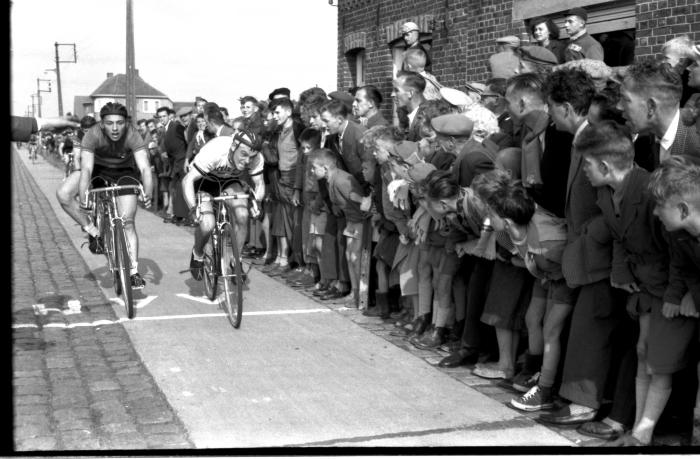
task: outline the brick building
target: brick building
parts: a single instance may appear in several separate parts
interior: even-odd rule
[[[575,6],[586,8],[589,15],[587,29],[604,47],[608,65],[615,66],[628,65],[636,57],[654,56],[660,53],[663,43],[676,36],[686,34],[695,42],[700,41],[700,2],[693,0],[421,0],[338,0],[338,88],[346,90],[362,84],[372,84],[380,88],[387,101],[391,92],[391,80],[400,63],[405,44],[401,35],[401,25],[408,21],[416,22],[421,30],[421,42],[431,53],[433,73],[443,85],[463,89],[465,81],[484,81],[489,78],[488,57],[495,52],[495,39],[507,35],[516,35],[529,42],[527,21],[537,16],[551,16],[561,29],[563,39],[567,37],[563,28],[564,12]]]

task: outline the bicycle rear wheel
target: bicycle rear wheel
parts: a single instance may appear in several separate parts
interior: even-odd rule
[[[219,246],[221,250],[220,265],[221,272],[222,300],[228,319],[234,328],[239,328],[242,317],[243,295],[243,282],[241,262],[235,234],[230,225],[225,225],[222,231],[219,241]],[[231,247],[226,243],[231,240]]]
[[[212,301],[216,298],[218,279],[216,271],[217,269],[216,257],[214,251],[214,235],[212,234],[204,248],[204,261],[203,272],[205,292],[208,299]]]
[[[134,311],[133,294],[130,279],[130,268],[131,264],[124,231],[122,220],[115,220],[114,225],[114,246],[115,264],[114,268],[118,278],[121,289],[121,297],[124,303],[127,315],[130,320],[134,317]]]

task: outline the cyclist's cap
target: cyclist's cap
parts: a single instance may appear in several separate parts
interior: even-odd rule
[[[101,108],[100,113],[100,118],[102,119],[109,115],[120,115],[127,119],[128,115],[127,110],[125,106],[117,102],[108,102]]]
[[[289,89],[285,87],[281,87],[283,88],[277,88],[270,93],[268,99],[272,100],[276,98],[290,98],[291,93]]]
[[[246,130],[242,130],[233,135],[233,141],[238,143],[233,147],[235,148],[238,144],[242,144],[247,146],[253,150],[259,151],[260,147],[258,138],[253,132]]]

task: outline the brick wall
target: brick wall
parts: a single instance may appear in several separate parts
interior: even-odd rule
[[[432,16],[432,46],[433,72],[440,82],[446,86],[462,88],[466,81],[483,81],[489,78],[488,57],[495,52],[495,38],[506,35],[516,35],[522,37],[526,30],[521,20],[513,21],[512,14],[513,0],[338,0],[338,88],[346,90],[354,86],[350,65],[345,55],[344,42],[346,35],[355,32],[365,32],[366,56],[365,83],[377,86],[388,102],[391,93],[392,59],[387,39],[386,27],[397,21],[414,20],[423,15]],[[638,0],[636,6],[637,37],[636,56],[653,56],[660,52],[662,44],[669,39],[686,33],[696,42],[700,41],[700,3],[696,0]],[[388,114],[390,107],[385,103],[383,108]]]
[[[660,56],[663,43],[679,35],[688,35],[694,43],[700,42],[700,3],[696,0],[653,0],[649,1],[636,1],[636,41],[635,56],[643,58]]]

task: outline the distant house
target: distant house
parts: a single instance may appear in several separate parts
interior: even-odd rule
[[[99,85],[97,89],[88,96],[74,96],[74,112],[76,116],[81,117],[87,114],[98,114],[101,107],[108,102],[117,102],[125,104],[126,84],[127,79],[125,74],[115,74],[107,72],[107,79]],[[158,108],[163,106],[174,107],[173,101],[160,91],[144,81],[136,69],[135,82],[135,88],[137,112],[135,117],[132,113],[132,119],[149,118],[154,116]]]

